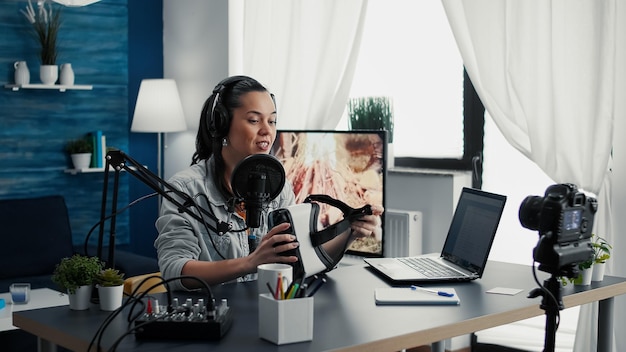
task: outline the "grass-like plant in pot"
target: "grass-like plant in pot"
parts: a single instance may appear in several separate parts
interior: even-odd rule
[[[391,101],[389,97],[360,97],[351,99],[348,103],[348,109],[350,129],[355,130],[384,130],[388,131],[388,143],[393,143],[393,131],[394,127],[393,120],[393,110]]]
[[[103,265],[101,261],[96,257],[90,257],[76,254],[72,256],[63,258],[60,263],[56,265],[55,269],[52,276],[52,281],[70,294],[74,294],[79,287],[93,284],[96,277],[102,269]]]
[[[108,287],[119,286],[124,284],[124,273],[120,273],[118,270],[111,268],[107,268],[100,271],[96,277],[95,283],[100,286],[104,287]]]

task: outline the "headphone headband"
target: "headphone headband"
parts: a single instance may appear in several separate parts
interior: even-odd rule
[[[242,75],[235,76],[229,77],[219,82],[215,87],[213,91],[213,103],[207,117],[209,119],[207,124],[210,135],[216,139],[225,137],[228,131],[229,123],[229,119],[228,112],[221,102],[221,97],[225,89],[242,81],[249,80],[253,80],[250,77]]]

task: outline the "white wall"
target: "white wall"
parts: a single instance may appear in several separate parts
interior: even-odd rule
[[[164,77],[176,79],[181,98],[188,130],[180,133],[170,133],[165,136],[164,170],[165,180],[190,165],[192,155],[195,150],[195,140],[201,111],[204,101],[210,96],[215,85],[228,76],[228,0],[163,0],[164,37]]]

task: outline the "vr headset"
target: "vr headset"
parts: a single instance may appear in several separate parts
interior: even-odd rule
[[[350,242],[350,223],[366,215],[372,215],[371,205],[355,209],[340,201],[326,195],[309,195],[303,203],[280,209],[275,210],[269,213],[269,224],[270,228],[282,223],[289,222],[291,226],[288,233],[295,235],[300,247],[281,253],[286,256],[298,256],[298,261],[291,264],[293,268],[293,276],[294,280],[306,278],[315,274],[332,270],[342,258]],[[312,202],[325,203],[335,207],[342,211],[344,219],[323,229],[318,231],[317,227],[320,210],[320,205]],[[276,243],[280,245],[284,243]]]

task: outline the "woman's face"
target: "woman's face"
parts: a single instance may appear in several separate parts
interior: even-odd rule
[[[273,100],[268,92],[250,92],[241,96],[240,101],[241,106],[233,111],[233,116],[229,132],[227,137],[228,145],[222,148],[222,155],[227,165],[232,168],[242,159],[252,154],[268,154],[276,136],[276,111]]]

